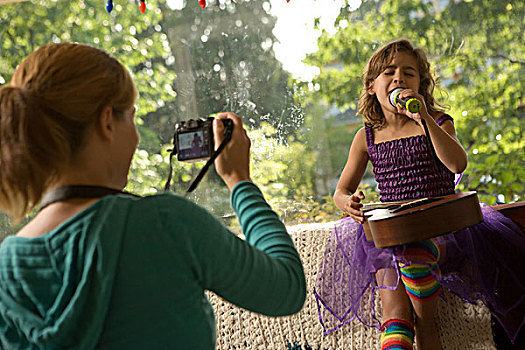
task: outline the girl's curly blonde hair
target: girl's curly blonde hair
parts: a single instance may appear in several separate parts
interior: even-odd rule
[[[414,47],[411,42],[405,39],[398,39],[382,46],[372,55],[365,68],[361,76],[363,84],[358,103],[358,115],[362,116],[366,126],[377,128],[383,127],[385,120],[379,101],[375,95],[369,95],[369,89],[374,81],[386,68],[390,64],[394,57],[399,52],[406,52],[414,56],[416,59],[420,76],[420,83],[419,92],[424,98],[427,109],[430,115],[434,115],[439,112],[443,111],[444,106],[438,103],[433,96],[433,92],[436,85],[435,81],[430,71],[430,63],[423,49]]]

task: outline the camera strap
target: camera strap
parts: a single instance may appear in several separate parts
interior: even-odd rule
[[[223,141],[211,156],[204,166],[190,185],[190,186],[184,195],[187,195],[193,191],[198,185],[206,173],[209,168],[220,153],[231,139],[233,129],[233,125],[227,125],[225,128],[224,137]],[[172,159],[176,152],[176,148],[174,147],[170,154],[169,162],[170,164],[169,172],[167,181],[164,188],[164,191],[169,191],[170,187],[173,169],[172,164]]]
[[[46,193],[44,195],[41,202],[40,210],[53,203],[64,200],[86,198],[100,198],[108,195],[121,194],[132,195],[130,196],[140,197],[140,196],[127,192],[108,187],[87,185],[71,185],[57,188]]]

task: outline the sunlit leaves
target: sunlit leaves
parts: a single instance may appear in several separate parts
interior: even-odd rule
[[[103,2],[93,0],[65,1],[40,0],[31,2],[0,6],[0,35],[1,41],[0,84],[8,82],[17,64],[32,51],[45,44],[53,42],[71,41],[94,45],[107,51],[121,61],[132,73],[140,95],[137,104],[137,123],[141,132],[142,141],[134,163],[128,187],[139,193],[150,193],[161,188],[160,182],[167,174],[167,165],[163,167],[158,161],[158,152],[161,146],[158,138],[144,127],[142,118],[176,97],[171,85],[176,76],[172,70],[167,68],[166,62],[171,55],[168,39],[159,23],[162,17],[160,10],[153,7],[143,15],[137,10],[137,6],[131,2],[118,3],[109,15],[106,11]]]
[[[454,118],[458,136],[469,155],[469,164],[460,188],[478,190],[483,200],[493,205],[497,195],[502,194],[507,202],[525,198],[523,187],[523,170],[525,166],[525,142],[522,135],[525,128],[525,73],[525,43],[522,39],[525,34],[525,3],[521,1],[452,1],[388,0],[381,2],[369,0],[356,10],[343,9],[338,23],[344,23],[335,35],[323,34],[319,40],[320,51],[309,56],[307,62],[321,67],[321,73],[316,80],[321,86],[320,92],[326,100],[341,107],[352,106],[351,101],[356,99],[361,86],[358,73],[365,65],[368,58],[379,45],[400,37],[408,38],[416,45],[424,48],[431,60],[441,84],[448,93],[449,99],[440,99],[452,108],[448,111]],[[335,62],[338,70],[331,69]]]
[[[229,1],[212,2],[203,10],[194,2],[187,2],[185,7],[178,11],[164,11],[163,25],[167,28],[167,32],[175,59],[173,70],[178,74],[174,88],[179,97],[171,107],[175,121],[198,117],[205,117],[212,113],[227,110],[240,114],[252,121],[251,126],[256,127],[264,119],[279,129],[279,136],[293,132],[298,127],[290,120],[295,116],[293,93],[289,84],[289,74],[282,69],[281,64],[274,56],[272,46],[277,41],[272,31],[275,24],[275,18],[268,13],[269,5],[262,1],[243,1],[236,4]]]

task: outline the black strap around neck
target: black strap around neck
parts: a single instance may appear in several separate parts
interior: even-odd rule
[[[42,198],[40,210],[53,203],[64,200],[86,198],[100,198],[108,195],[121,194],[125,194],[140,197],[131,193],[108,187],[87,185],[72,185],[70,186],[65,186],[57,188],[46,193]]]

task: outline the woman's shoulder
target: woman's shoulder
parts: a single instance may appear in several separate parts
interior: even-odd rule
[[[203,218],[211,215],[205,208],[194,202],[182,196],[180,196],[171,192],[164,192],[166,193],[152,194],[138,198],[133,198],[127,199],[132,201],[132,210],[139,215],[142,213],[149,213],[162,216],[176,217],[180,220],[183,220],[196,217],[201,217]]]
[[[141,196],[136,196],[116,195],[118,201],[128,201],[134,210],[143,210],[147,211],[151,209],[163,208],[165,209],[183,211],[187,209],[190,210],[200,209],[200,206],[188,199],[171,192],[166,192],[162,193],[158,193]]]
[[[106,198],[114,198],[119,201],[128,201],[135,204],[140,205],[146,205],[151,204],[155,202],[186,202],[191,203],[191,201],[187,199],[172,192],[161,192],[159,193],[154,193],[143,195],[137,195],[130,193],[126,193],[118,194],[113,196],[109,196]]]
[[[107,213],[107,217],[115,218],[125,223],[125,228],[131,237],[134,235],[142,235],[144,231],[153,232],[160,236],[165,235],[172,236],[174,233],[178,238],[193,240],[204,227],[212,227],[216,219],[204,208],[186,198],[177,195],[173,193],[160,193],[137,197],[121,195],[109,196],[115,198],[108,198],[105,207]],[[192,230],[195,234],[194,236],[183,234],[188,230]]]

